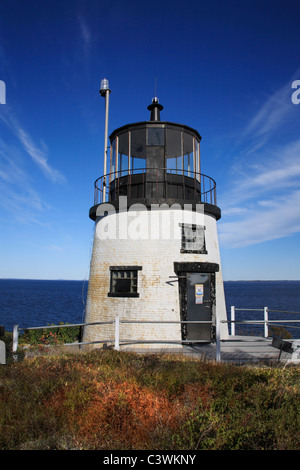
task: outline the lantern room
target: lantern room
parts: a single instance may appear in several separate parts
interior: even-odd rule
[[[214,212],[218,219],[221,213],[216,205],[216,185],[213,179],[201,173],[200,156],[200,146],[201,136],[196,130],[184,125],[171,122],[160,121],[160,112],[163,108],[155,97],[148,108],[150,112],[150,120],[126,125],[117,129],[109,136],[110,142],[110,157],[106,163],[109,172],[96,180],[94,207],[91,208],[90,216],[94,221],[97,205],[107,201],[117,204],[120,196],[127,196],[128,204],[132,204],[137,200],[147,205],[158,202],[178,203],[182,205],[189,203],[195,204],[204,203],[214,206]]]

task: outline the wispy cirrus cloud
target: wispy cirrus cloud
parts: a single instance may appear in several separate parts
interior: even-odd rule
[[[236,163],[232,166],[230,180],[227,188],[221,196],[223,220],[220,224],[220,240],[223,245],[228,247],[247,246],[300,233],[300,177],[300,141],[298,135],[295,117],[299,120],[299,110],[291,101],[291,87],[292,79],[287,84],[270,96],[250,120],[241,133],[236,152]],[[279,129],[281,133],[281,141],[275,140]]]
[[[259,137],[268,136],[274,132],[283,121],[283,120],[287,118],[290,113],[292,107],[290,97],[291,94],[290,89],[290,82],[272,95],[267,100],[250,121],[241,136],[242,140],[250,136],[255,138]]]
[[[278,196],[278,191],[289,191],[293,188],[299,186],[300,170],[300,139],[283,144],[275,149],[269,147],[255,157],[247,161],[243,161],[243,169],[238,169],[234,176],[234,183],[227,201],[230,206],[236,200],[243,202],[252,198],[258,198],[263,194],[270,192],[271,196],[275,189]]]
[[[66,182],[66,180],[62,173],[51,166],[48,162],[47,154],[47,150],[44,144],[39,146],[35,143],[30,135],[20,124],[16,118],[6,105],[6,112],[0,113],[0,118],[17,138],[23,149],[31,157],[34,162],[42,171],[47,178],[53,182],[57,183],[61,183]]]
[[[262,201],[258,201],[256,205],[248,209],[245,217],[242,217],[223,223],[221,227],[220,238],[221,244],[228,247],[242,247],[256,244],[289,236],[300,232],[300,219],[299,214],[297,217],[297,211],[300,206],[300,190],[296,190],[289,195],[280,197],[276,200],[272,199]]]
[[[0,122],[2,126],[2,136],[5,135],[5,139],[0,137],[0,205],[3,211],[9,213],[12,218],[22,224],[27,224],[49,225],[45,219],[44,214],[50,211],[51,206],[36,189],[33,176],[28,171],[26,160],[26,156],[30,156],[31,160],[47,179],[56,184],[64,184],[66,180],[62,173],[50,165],[47,158],[47,147],[43,144],[37,145],[27,131],[25,131],[8,106],[7,104],[5,110],[1,109],[0,118]]]
[[[42,171],[48,179],[54,182],[58,182],[60,183],[65,182],[65,178],[62,173],[50,166],[50,164],[48,163],[46,154],[47,152],[46,148],[41,148],[36,145],[28,133],[24,131],[25,130],[18,126],[15,128],[16,134],[23,146],[26,151],[32,158],[32,159]]]
[[[86,22],[83,18],[82,16],[78,16],[78,20],[80,29],[81,36],[83,40],[85,52],[88,54],[91,43],[91,33],[89,28]]]
[[[19,150],[13,146],[7,144],[0,138],[0,204],[2,213],[7,212],[12,219],[26,225],[34,223],[40,225],[46,224],[41,219],[41,215],[44,211],[48,211],[51,207],[48,202],[44,202],[40,194],[34,188],[30,176],[22,166],[22,156]]]
[[[88,24],[80,13],[77,18],[79,29],[79,49],[80,53],[79,57],[81,60],[85,69],[85,72],[88,73],[88,69],[90,64],[91,51],[92,41],[92,36],[90,28]]]
[[[274,134],[276,132],[281,130],[281,128],[286,129],[287,126],[292,125],[294,121],[298,119],[298,108],[291,102],[292,91],[291,86],[294,79],[300,75],[300,69],[298,69],[292,77],[279,89],[269,96],[268,96],[266,100],[252,117],[240,134],[237,143],[247,149],[247,152],[256,152],[268,143]]]

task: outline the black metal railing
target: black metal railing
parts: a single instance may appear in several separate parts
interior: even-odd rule
[[[94,205],[116,200],[121,196],[125,195],[130,199],[145,199],[148,197],[155,197],[177,199],[187,201],[217,205],[216,190],[216,182],[210,177],[206,175],[188,170],[182,170],[166,168],[140,168],[138,169],[131,169],[119,170],[100,177],[94,182]]]

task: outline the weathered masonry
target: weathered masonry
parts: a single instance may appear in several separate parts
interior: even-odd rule
[[[150,120],[126,125],[114,130],[110,136],[110,152],[104,167],[109,169],[104,175],[96,180],[94,205],[90,209],[89,216],[95,223],[95,234],[91,260],[85,322],[113,322],[116,316],[129,323],[121,323],[120,348],[177,348],[184,344],[199,342],[211,342],[215,340],[216,317],[226,321],[226,311],[217,230],[217,220],[222,216],[216,201],[216,185],[213,179],[200,173],[200,145],[201,137],[197,131],[185,125],[160,120],[160,113],[163,108],[155,97],[149,107]],[[114,324],[85,326],[83,342],[108,340],[114,336]],[[228,334],[227,327],[224,323],[221,330],[221,338],[225,339]]]

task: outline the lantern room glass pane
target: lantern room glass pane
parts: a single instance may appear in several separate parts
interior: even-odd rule
[[[141,129],[131,130],[131,169],[133,170],[144,169],[146,168],[146,129],[145,128]]]
[[[164,128],[156,128],[152,127],[147,129],[147,145],[152,146],[163,146],[165,142],[164,135]]]
[[[143,171],[137,171],[140,170],[145,170],[146,168],[146,159],[144,158],[131,157],[131,169],[133,173],[139,173]]]
[[[128,170],[129,166],[128,160],[129,150],[129,136],[127,131],[126,133],[124,133],[119,136],[118,153],[118,170],[119,176],[124,176]]]
[[[182,151],[181,138],[182,132],[174,129],[168,129],[167,127],[166,132],[166,158],[174,158],[182,155]]]
[[[184,155],[184,172],[185,176],[187,176],[194,177],[193,166],[193,153],[189,153]]]
[[[128,165],[128,156],[125,154],[119,154],[119,162],[118,167],[119,175],[120,177],[126,175],[128,171],[129,166]]]
[[[167,172],[170,173],[176,173],[176,171],[177,159],[175,158],[169,158],[166,160],[166,164]]]
[[[167,160],[167,173],[179,174],[182,175],[183,173],[183,161],[181,156],[177,156],[179,157],[169,158]]]
[[[128,143],[129,141],[128,132],[127,132],[120,135],[119,136],[119,146],[118,150],[119,154],[123,154],[128,156],[129,150]]]
[[[193,151],[193,137],[191,134],[185,133],[183,135],[183,148],[184,154],[192,153]]]
[[[170,129],[166,128],[166,149],[165,153],[166,157],[166,164],[167,172],[169,173],[182,174],[182,134],[181,130]]]
[[[196,139],[195,141],[195,164],[196,178],[199,182],[200,180],[200,175],[201,171],[200,162],[200,144]]]
[[[116,160],[116,139],[114,139],[111,144],[112,153],[111,156],[111,160],[110,173],[114,173],[115,172]]]
[[[194,141],[193,136],[189,134],[185,133],[184,134],[184,140],[183,144],[184,154],[184,172],[185,176],[193,177],[195,176],[194,169],[194,144],[193,146]]]

